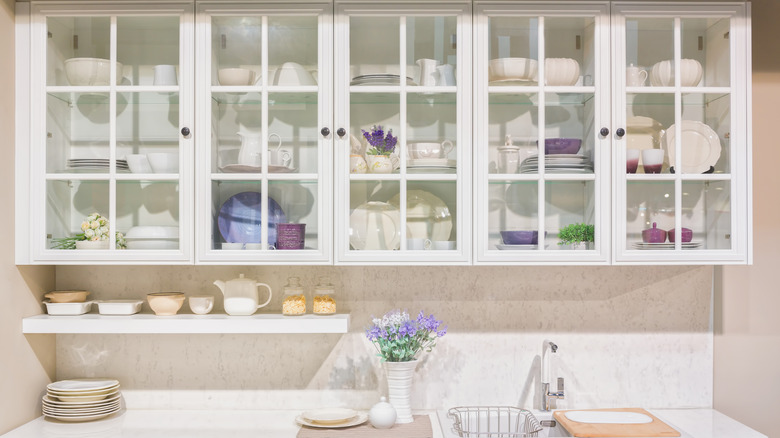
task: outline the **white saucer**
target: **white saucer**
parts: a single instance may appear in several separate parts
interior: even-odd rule
[[[368,414],[364,412],[358,412],[357,415],[350,420],[341,423],[333,424],[323,424],[312,422],[308,420],[301,415],[297,416],[295,420],[298,424],[314,428],[325,428],[329,429],[336,428],[342,428],[356,426],[365,423],[368,419]]]
[[[411,159],[407,160],[407,167],[449,167],[453,168],[456,167],[456,160],[451,160],[444,158],[425,158],[421,159]]]

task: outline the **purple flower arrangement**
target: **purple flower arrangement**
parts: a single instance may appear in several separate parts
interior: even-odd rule
[[[367,150],[367,154],[372,155],[388,155],[394,152],[397,141],[397,137],[392,136],[392,129],[387,131],[386,136],[381,125],[374,125],[369,132],[365,130],[362,130],[363,136],[368,142],[371,147]]]
[[[428,352],[432,351],[437,339],[445,335],[448,327],[442,327],[442,321],[436,320],[432,314],[427,316],[421,311],[416,319],[411,319],[406,311],[394,310],[387,313],[381,318],[373,318],[373,325],[366,330],[366,336],[376,347],[383,362],[405,362],[415,360],[418,353],[423,350]]]

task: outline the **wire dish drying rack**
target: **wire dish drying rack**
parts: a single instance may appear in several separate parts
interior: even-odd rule
[[[527,410],[509,406],[466,406],[450,408],[447,415],[453,420],[453,430],[459,437],[472,438],[514,438],[537,437],[542,428],[535,416]]]

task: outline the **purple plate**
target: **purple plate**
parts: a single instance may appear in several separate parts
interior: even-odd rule
[[[238,193],[231,197],[222,205],[217,219],[220,233],[227,243],[261,243],[261,193],[252,191]],[[278,203],[269,196],[268,201],[268,212],[269,216],[268,227],[268,243],[276,246],[277,236],[276,224],[287,222],[286,217]]]
[[[577,138],[545,138],[545,155],[564,154],[576,154],[579,150],[581,146],[582,140]]]

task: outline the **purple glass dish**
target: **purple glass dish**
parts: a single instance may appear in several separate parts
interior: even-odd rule
[[[568,154],[577,154],[580,148],[582,141],[581,139],[573,138],[545,138],[545,155]]]
[[[305,237],[305,230],[306,224],[290,223],[279,223],[277,226],[277,242],[276,247],[280,250],[285,250],[304,249]]]
[[[538,231],[534,230],[518,230],[516,231],[501,231],[500,233],[504,244],[511,245],[530,245],[538,243]]]
[[[655,222],[652,224],[652,228],[646,229],[642,231],[642,236],[643,242],[648,243],[663,243],[666,241],[667,233],[665,230],[658,228]]]
[[[684,243],[688,243],[692,241],[693,231],[690,229],[682,227],[681,229],[681,233],[682,239],[680,240]],[[668,230],[668,237],[670,242],[675,243],[675,231],[673,227],[672,229]]]

